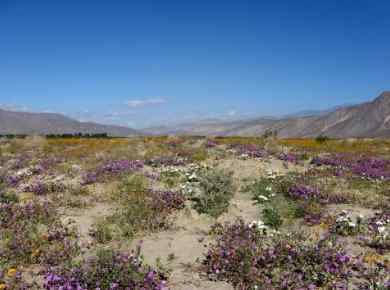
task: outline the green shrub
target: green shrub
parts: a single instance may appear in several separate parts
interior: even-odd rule
[[[8,203],[6,204],[13,203],[18,203],[19,200],[18,196],[14,193],[2,192],[0,188],[0,204],[3,203]]]
[[[168,229],[172,222],[170,215],[175,211],[184,208],[185,197],[180,193],[167,190],[166,191],[152,190],[147,188],[146,180],[144,176],[140,175],[133,175],[123,179],[120,189],[115,194],[115,200],[118,205],[116,212],[111,216],[107,217],[107,222],[115,225],[122,235],[128,238],[133,238],[136,233],[141,232],[154,232],[163,229]]]
[[[323,135],[320,135],[316,137],[315,140],[316,142],[321,144],[326,142],[330,140],[331,139],[327,136]]]
[[[123,177],[123,178],[119,187],[118,191],[114,192],[114,199],[116,200],[120,199],[121,200],[125,200],[129,198],[131,199],[133,194],[136,194],[141,193],[146,191],[148,187],[148,182],[144,175],[140,174],[134,174]]]
[[[247,185],[243,187],[241,191],[245,193],[249,193],[252,195],[252,199],[258,204],[262,204],[270,200],[272,195],[274,194],[273,185],[273,180],[268,178],[263,178],[259,179],[254,181],[254,182]]]
[[[98,243],[105,243],[109,242],[113,239],[113,235],[111,227],[111,225],[106,219],[102,219],[95,223],[94,228],[91,234],[95,239]]]
[[[234,193],[234,189],[232,175],[231,173],[226,173],[225,171],[217,169],[208,169],[200,171],[198,176],[199,180],[199,184],[200,192],[197,196],[193,197],[194,204],[194,208],[200,213],[204,213],[212,216],[217,217],[227,210]]]
[[[274,208],[266,208],[264,209],[263,210],[263,216],[264,224],[271,227],[272,228],[276,229],[276,230],[280,228],[283,223],[283,220],[279,212]]]

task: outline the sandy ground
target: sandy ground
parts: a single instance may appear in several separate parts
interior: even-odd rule
[[[253,203],[248,194],[240,193],[238,187],[228,211],[216,220],[204,215],[200,215],[189,207],[179,212],[176,217],[174,226],[171,230],[145,236],[132,241],[127,250],[135,248],[142,241],[142,254],[146,263],[156,266],[158,259],[171,270],[170,283],[170,289],[177,290],[190,290],[194,289],[203,290],[211,289],[230,290],[234,288],[225,282],[216,282],[208,281],[205,277],[201,277],[196,269],[205,253],[207,244],[212,242],[209,238],[208,233],[210,226],[217,222],[230,222],[242,217],[247,223],[261,218],[261,209]],[[272,159],[267,162],[256,160],[224,159],[217,163],[219,167],[233,172],[234,181],[237,185],[240,180],[247,178],[256,178],[264,175],[270,170],[284,174],[291,170],[303,172],[307,168],[290,164],[287,169],[281,160]],[[72,210],[67,213],[63,221],[72,220],[79,230],[82,243],[87,244],[93,241],[88,232],[97,219],[109,215],[113,210],[109,204],[98,202],[93,207],[80,210]],[[339,205],[328,208],[329,212],[339,212],[346,209],[354,214],[372,215],[372,211],[354,206]],[[354,244],[346,238],[345,241],[348,251],[355,254],[363,252],[362,248]]]

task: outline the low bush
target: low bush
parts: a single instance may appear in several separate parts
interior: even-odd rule
[[[184,208],[185,197],[181,193],[167,190],[163,191],[147,189],[147,179],[141,175],[134,175],[124,179],[119,187],[118,192],[114,193],[113,198],[117,202],[118,207],[115,213],[107,218],[102,224],[97,224],[94,231],[94,234],[98,241],[103,242],[110,240],[111,235],[108,224],[112,224],[124,236],[128,238],[133,238],[136,233],[141,232],[156,232],[156,231],[169,228],[172,222],[171,216],[174,211]]]
[[[280,228],[283,223],[283,220],[280,214],[277,209],[270,207],[263,209],[263,216],[264,224],[273,228],[277,230]]]
[[[234,193],[234,189],[232,175],[231,173],[226,173],[225,171],[217,169],[207,169],[201,170],[198,174],[198,178],[199,182],[198,184],[200,191],[198,195],[191,198],[194,202],[194,208],[200,213],[204,213],[212,216],[217,217],[227,210]]]

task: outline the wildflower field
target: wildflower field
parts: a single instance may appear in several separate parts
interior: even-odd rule
[[[299,290],[336,289],[390,290],[390,141],[366,139],[330,140],[325,138],[309,139],[292,139],[224,137],[164,137],[105,138],[101,139],[28,137],[24,139],[0,139],[0,289],[94,290],[123,289],[155,290],[228,289],[252,290],[259,289],[295,289]]]

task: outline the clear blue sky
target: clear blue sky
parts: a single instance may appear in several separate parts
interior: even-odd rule
[[[0,0],[0,104],[5,107],[35,111],[48,111],[61,112],[86,120],[123,124],[139,127],[189,118],[222,117],[237,117],[249,114],[266,115],[279,115],[307,109],[321,109],[340,104],[361,102],[373,98],[383,90],[390,89],[390,1],[373,0],[283,1],[175,0],[104,1],[68,0],[64,1],[42,0]]]

